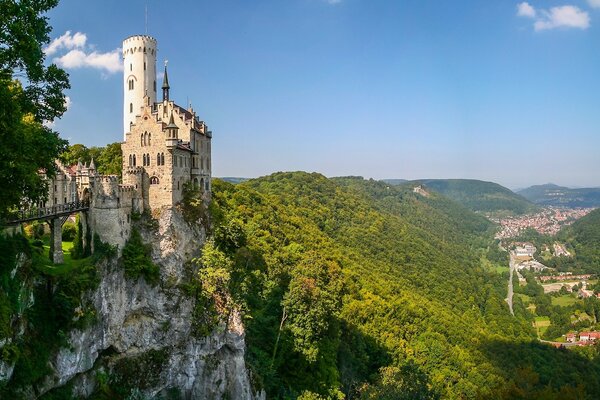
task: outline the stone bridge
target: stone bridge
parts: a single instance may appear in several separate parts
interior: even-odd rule
[[[64,263],[64,255],[62,249],[62,226],[71,214],[80,213],[85,216],[90,206],[89,200],[88,200],[59,204],[48,207],[39,207],[19,210],[12,213],[4,225],[9,226],[39,220],[49,223],[51,233],[50,238],[50,259],[56,264]],[[82,229],[81,236],[85,242],[87,230],[86,218],[80,218]]]

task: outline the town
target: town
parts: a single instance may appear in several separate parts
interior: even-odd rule
[[[492,221],[501,225],[501,230],[496,234],[496,238],[501,240],[512,238],[517,236],[526,229],[531,228],[542,234],[555,235],[564,226],[569,225],[578,219],[590,213],[594,208],[578,208],[574,209],[564,208],[548,207],[537,213],[518,216],[514,216],[502,218],[492,217],[487,217]]]

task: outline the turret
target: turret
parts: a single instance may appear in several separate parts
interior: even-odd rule
[[[135,121],[136,115],[138,115],[142,106],[146,105],[143,97],[148,96],[147,102],[151,105],[156,102],[156,59],[157,43],[155,39],[146,35],[136,35],[123,40],[124,79],[124,135],[130,131],[130,127]]]
[[[177,146],[178,140],[178,128],[174,121],[173,113],[171,112],[169,123],[166,127],[167,137],[166,142],[166,146],[170,149],[175,148],[173,147]]]

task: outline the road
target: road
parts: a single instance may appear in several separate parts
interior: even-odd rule
[[[510,313],[514,316],[513,305],[513,276],[515,269],[515,264],[514,255],[512,251],[510,253],[509,271],[508,290],[508,294],[506,300],[509,306]]]

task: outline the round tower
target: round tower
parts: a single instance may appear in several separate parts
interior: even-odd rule
[[[140,109],[144,104],[144,96],[148,96],[151,105],[156,102],[156,61],[157,43],[155,39],[147,35],[135,35],[128,38],[123,41],[124,78],[124,135],[130,131],[131,124],[135,122],[135,117],[140,113]]]

